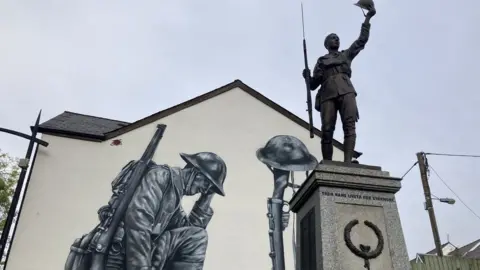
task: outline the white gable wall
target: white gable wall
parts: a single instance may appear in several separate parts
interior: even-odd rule
[[[225,185],[226,197],[216,196],[211,204],[216,213],[207,229],[210,238],[204,270],[220,270],[271,269],[271,260],[268,255],[270,251],[268,236],[267,207],[266,202],[273,190],[273,175],[255,156],[255,151],[275,135],[292,135],[302,140],[316,157],[321,160],[320,138],[310,139],[308,131],[259,101],[242,90],[238,88],[118,137],[124,143],[119,146],[110,146],[111,140],[98,143],[44,135],[43,139],[50,143],[48,148],[40,147],[6,270],[30,270],[63,269],[72,241],[89,231],[98,223],[97,210],[108,202],[111,194],[111,182],[123,166],[129,161],[140,157],[154,133],[156,124],[161,123],[168,126],[155,156],[155,162],[183,167],[184,163],[178,154],[182,152],[189,153],[208,151],[216,153],[225,160],[228,170]],[[284,234],[287,269],[293,269],[292,234],[292,221]],[[185,197],[183,204],[186,210],[190,209],[196,197]],[[297,184],[305,179],[305,172],[299,172],[294,175]],[[344,154],[335,148],[334,159],[341,160]],[[287,192],[285,199],[289,200],[292,192]]]

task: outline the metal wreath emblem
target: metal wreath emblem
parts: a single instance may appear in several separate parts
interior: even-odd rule
[[[382,253],[384,246],[384,239],[381,231],[376,225],[369,221],[364,222],[365,225],[373,230],[378,240],[378,243],[376,249],[372,251],[370,246],[361,244],[359,245],[360,249],[356,247],[353,243],[351,239],[351,230],[360,222],[356,219],[351,221],[345,226],[344,233],[344,239],[347,246],[352,253],[361,258],[363,258],[365,263],[364,266],[366,269],[370,270],[370,264],[369,260],[378,257]]]

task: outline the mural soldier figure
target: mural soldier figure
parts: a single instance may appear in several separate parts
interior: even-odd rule
[[[291,171],[309,171],[315,169],[318,163],[317,159],[310,153],[305,145],[296,137],[285,135],[279,135],[270,139],[264,147],[257,150],[256,154],[258,159],[268,167],[273,174],[274,180],[274,190],[271,198],[268,198],[267,204],[268,208],[269,228],[269,233],[271,249],[270,256],[272,258],[273,270],[285,270],[283,235],[284,229],[288,226],[289,212],[283,212],[282,207],[288,203],[284,201],[284,194],[285,190],[289,185],[293,187],[293,183],[289,184],[289,175]]]
[[[336,34],[330,34],[325,38],[324,45],[329,53],[319,58],[313,71],[313,76],[307,68],[303,70],[303,77],[310,83],[309,88],[313,91],[321,85],[320,89],[316,96],[315,105],[315,109],[320,112],[322,125],[322,136],[321,140],[323,160],[332,160],[333,152],[333,137],[338,112],[340,115],[344,132],[344,162],[352,162],[356,140],[356,123],[359,119],[359,115],[356,100],[356,91],[350,79],[352,71],[351,66],[352,61],[364,48],[369,38],[370,26],[370,20],[376,13],[373,2],[369,1],[368,6],[361,6],[369,10],[361,27],[360,37],[347,49],[339,52],[340,40]]]
[[[193,155],[180,154],[187,164],[183,169],[169,167],[165,165],[152,165],[130,204],[125,216],[125,240],[126,270],[152,269],[179,270],[193,270],[202,269],[207,247],[207,234],[205,230],[214,213],[210,205],[215,193],[224,196],[223,184],[226,177],[227,168],[223,160],[214,153],[204,152]],[[190,214],[186,215],[180,203],[183,196],[190,196],[201,193]]]
[[[178,168],[161,165],[150,162],[147,171],[130,202],[124,216],[123,221],[117,229],[103,269],[111,270],[202,270],[208,244],[206,228],[213,215],[213,211],[210,204],[215,194],[225,195],[223,186],[226,176],[227,168],[225,162],[216,154],[209,152],[202,152],[191,155],[180,153],[181,158],[188,164],[183,168]],[[188,216],[184,211],[181,205],[182,196],[190,196],[201,193]],[[134,161],[129,163],[112,183],[114,195],[120,184],[119,179],[127,179],[130,166],[134,166]],[[72,262],[68,258],[66,266],[66,270],[90,270]],[[86,235],[76,241],[77,246],[73,245],[71,249],[81,247],[81,242],[87,242],[90,236]],[[99,210],[100,220],[109,215],[102,213],[104,208],[108,210],[108,205]]]

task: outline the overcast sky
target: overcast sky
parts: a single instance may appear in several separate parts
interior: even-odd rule
[[[39,109],[43,109],[43,119],[47,120],[66,110],[127,121],[134,121],[238,79],[305,119],[305,88],[301,73],[303,68],[300,5],[298,0],[279,1],[267,0],[152,1],[94,0],[70,1],[60,0],[27,1],[5,0],[0,2],[0,126],[28,133]],[[376,0],[377,14],[372,20],[371,37],[366,49],[354,60],[352,79],[357,89],[361,119],[358,125],[358,150],[364,152],[361,163],[378,165],[400,177],[414,162],[417,151],[471,154],[480,154],[479,131],[480,94],[477,86],[480,33],[480,2],[473,0],[450,1],[444,0]],[[352,0],[304,0],[305,20],[310,64],[325,52],[322,41],[327,33],[334,32],[340,36],[342,47],[346,47],[358,36],[363,16]],[[410,256],[432,249],[434,245],[427,212],[423,210],[423,193],[417,167],[403,180],[403,188],[397,196],[404,231]],[[461,198],[479,214],[480,204],[475,198],[480,188],[480,159],[429,157],[430,164]],[[434,202],[442,240],[446,242],[448,233],[453,244],[464,245],[480,237],[480,221],[458,201],[454,206]],[[0,148],[16,156],[24,155],[27,141],[8,135],[0,134]],[[432,193],[439,197],[455,197],[433,174],[431,179]],[[343,134],[339,126],[335,137],[341,140]],[[316,126],[320,127],[319,115],[314,114]]]

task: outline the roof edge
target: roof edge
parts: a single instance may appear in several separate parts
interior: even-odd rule
[[[175,113],[193,106],[198,104],[204,101],[217,96],[235,88],[240,87],[243,83],[239,80],[235,80],[235,81],[220,87],[201,95],[186,101],[163,110],[150,115],[134,122],[128,125],[109,132],[105,134],[106,139],[110,139],[121,135],[128,132],[136,129],[143,126],[154,122],[162,118],[166,117]]]
[[[97,142],[101,142],[106,140],[105,136],[101,136],[90,134],[74,132],[62,130],[52,129],[42,127],[38,127],[38,132],[44,134],[73,139],[88,141]],[[33,125],[29,128],[33,129]]]
[[[52,135],[69,138],[90,141],[99,142],[111,139],[136,129],[193,106],[236,88],[240,88],[248,94],[267,105],[271,108],[299,125],[307,130],[309,129],[309,123],[273,101],[252,88],[240,80],[236,78],[234,81],[223,86],[217,88],[206,93],[150,115],[134,122],[130,123],[123,121],[89,115],[66,111],[64,112],[102,119],[110,120],[127,124],[105,134],[101,136],[97,135],[74,132],[62,130],[50,129],[52,128],[39,127],[39,132]],[[332,145],[344,152],[344,145],[334,139]],[[322,133],[318,128],[314,127],[314,134],[321,137]],[[355,158],[359,158],[363,153],[355,150],[354,155]]]

